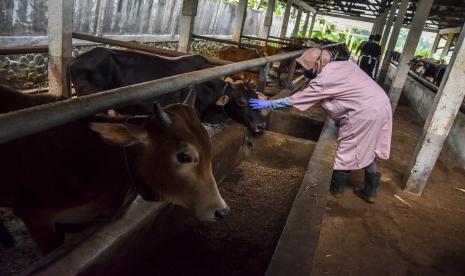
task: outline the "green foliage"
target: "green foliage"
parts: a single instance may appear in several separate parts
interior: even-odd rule
[[[429,49],[424,49],[426,48],[420,49],[422,48],[417,48],[415,55],[416,56],[429,57],[431,52],[431,50]]]

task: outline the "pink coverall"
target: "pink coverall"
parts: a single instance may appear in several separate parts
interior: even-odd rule
[[[296,93],[288,98],[289,104],[300,110],[305,110],[319,102],[324,109],[330,114],[331,118],[340,123],[341,127],[339,132],[338,145],[334,166],[334,170],[352,170],[364,168],[372,163],[375,158],[389,159],[392,128],[392,114],[391,107],[388,97],[381,87],[354,63],[350,61],[333,61],[324,66],[320,74],[310,82],[308,87],[302,91]]]

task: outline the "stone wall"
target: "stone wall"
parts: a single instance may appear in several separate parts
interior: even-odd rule
[[[48,54],[26,54],[24,55],[16,55],[0,56],[0,75],[7,85],[19,90],[48,87],[47,78],[48,66],[47,68]],[[212,56],[217,56],[219,48],[228,44],[219,43],[210,41],[200,40],[194,40],[191,46],[191,53]],[[165,49],[176,50],[178,42],[174,41],[169,41],[167,42],[148,42],[143,44]],[[73,50],[73,58],[98,46],[93,44],[94,45],[83,45],[75,46]],[[112,47],[108,45],[100,45],[99,46]]]

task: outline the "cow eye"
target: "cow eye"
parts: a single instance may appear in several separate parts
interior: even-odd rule
[[[246,99],[242,98],[241,98],[238,103],[239,106],[243,107],[248,105],[248,103]]]
[[[185,153],[178,153],[177,156],[177,160],[181,163],[189,163],[193,162],[193,158],[189,155]]]

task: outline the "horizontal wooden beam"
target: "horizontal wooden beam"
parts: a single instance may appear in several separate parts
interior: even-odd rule
[[[347,15],[331,13],[327,12],[319,12],[318,14],[326,16],[328,16],[340,18],[352,20],[361,21],[365,22],[374,23],[375,21],[375,19],[364,17],[360,17]]]
[[[310,5],[305,2],[301,0],[293,0],[293,2],[292,3],[298,6],[300,6],[305,10],[309,11],[313,13],[316,13],[317,12],[315,8],[311,7]]]
[[[462,28],[463,27],[454,27],[456,28],[451,28],[443,29],[439,30],[439,34],[443,34],[456,33],[460,33],[460,32]]]

